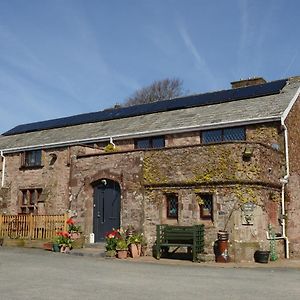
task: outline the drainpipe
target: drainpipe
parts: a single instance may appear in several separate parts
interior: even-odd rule
[[[111,145],[112,143],[114,150],[116,146],[114,142],[113,141],[113,137],[110,137],[110,143]]]
[[[283,129],[284,127],[284,132],[285,152],[286,172],[285,176],[281,179],[282,187],[281,203],[282,215],[282,235],[285,240],[286,244],[286,258],[289,258],[289,241],[287,236],[286,235],[286,226],[285,197],[285,187],[288,182],[290,174],[289,163],[289,158],[288,139],[288,129],[284,122],[283,118],[281,122]]]
[[[289,176],[290,176],[289,161],[288,140],[288,131],[287,127],[284,123],[284,119],[281,119],[281,123],[282,127],[284,130],[284,137],[285,155],[286,173],[283,178],[279,179],[282,185],[281,194],[281,210],[282,218],[281,222],[282,230],[282,235],[278,237],[275,237],[275,240],[284,239],[285,241],[285,255],[288,260],[289,258],[289,241],[287,236],[286,235],[286,224],[285,197],[285,187],[288,182]],[[267,233],[267,238],[268,240],[272,239],[269,235],[268,231]]]
[[[2,163],[2,174],[1,187],[4,187],[5,171],[5,155],[4,157],[3,152],[1,149],[0,154],[3,160]]]

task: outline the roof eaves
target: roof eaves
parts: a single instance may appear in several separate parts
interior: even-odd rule
[[[300,87],[299,87],[296,92],[294,96],[290,102],[288,106],[283,113],[281,118],[282,118],[283,123],[284,122],[292,108],[298,98],[300,94]]]
[[[116,140],[147,137],[151,136],[160,135],[172,134],[212,129],[219,128],[238,126],[244,126],[254,124],[258,124],[262,123],[280,121],[282,116],[270,116],[272,117],[260,118],[256,118],[241,120],[237,120],[229,122],[220,122],[211,124],[205,124],[198,126],[187,126],[160,130],[146,131],[140,132],[109,136],[102,136],[91,138],[84,139],[72,140],[61,142],[49,143],[18,147],[11,148],[1,149],[5,154],[9,153],[13,153],[23,151],[27,151],[41,149],[45,149],[65,147],[78,145],[88,143],[94,143],[104,141],[109,141],[110,137]]]

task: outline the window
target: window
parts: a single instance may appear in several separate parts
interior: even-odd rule
[[[165,146],[165,137],[163,136],[158,136],[154,137],[149,137],[135,140],[135,149],[141,149],[158,148],[164,148]]]
[[[20,213],[24,214],[28,214],[33,213],[33,214],[37,212],[37,205],[39,201],[40,203],[40,197],[42,193],[42,189],[41,188],[37,188],[35,189],[23,189],[21,190],[20,209]]]
[[[32,151],[27,151],[23,153],[22,154],[22,166],[25,167],[32,167],[41,166],[42,152],[41,150],[36,150]]]
[[[202,142],[203,144],[214,143],[225,141],[235,141],[244,140],[246,139],[245,128],[246,127],[234,127],[232,128],[228,128],[212,130],[207,130],[202,132]]]
[[[200,218],[206,220],[212,220],[213,222],[213,196],[212,194],[208,194],[204,193],[206,194],[197,194],[198,201],[200,208]]]
[[[166,195],[167,205],[167,216],[168,218],[172,218],[177,219],[178,217],[178,198],[177,194],[168,194]]]

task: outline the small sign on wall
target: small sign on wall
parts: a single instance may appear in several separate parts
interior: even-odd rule
[[[254,213],[255,204],[251,202],[247,202],[243,204],[241,208],[242,214],[241,213],[242,220],[242,224],[245,225],[253,225]]]

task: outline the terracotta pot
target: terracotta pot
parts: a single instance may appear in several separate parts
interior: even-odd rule
[[[43,244],[43,249],[45,250],[52,251],[53,247],[53,243],[51,242],[47,242]]]
[[[140,256],[140,251],[141,253],[140,249],[141,250],[139,246],[141,245],[138,244],[130,244],[129,247],[130,254],[132,258],[135,258]]]
[[[127,257],[127,250],[117,250],[117,258],[122,259],[126,259]]]
[[[81,236],[82,235],[78,232],[71,232],[70,234],[70,238],[74,240],[79,239]]]

